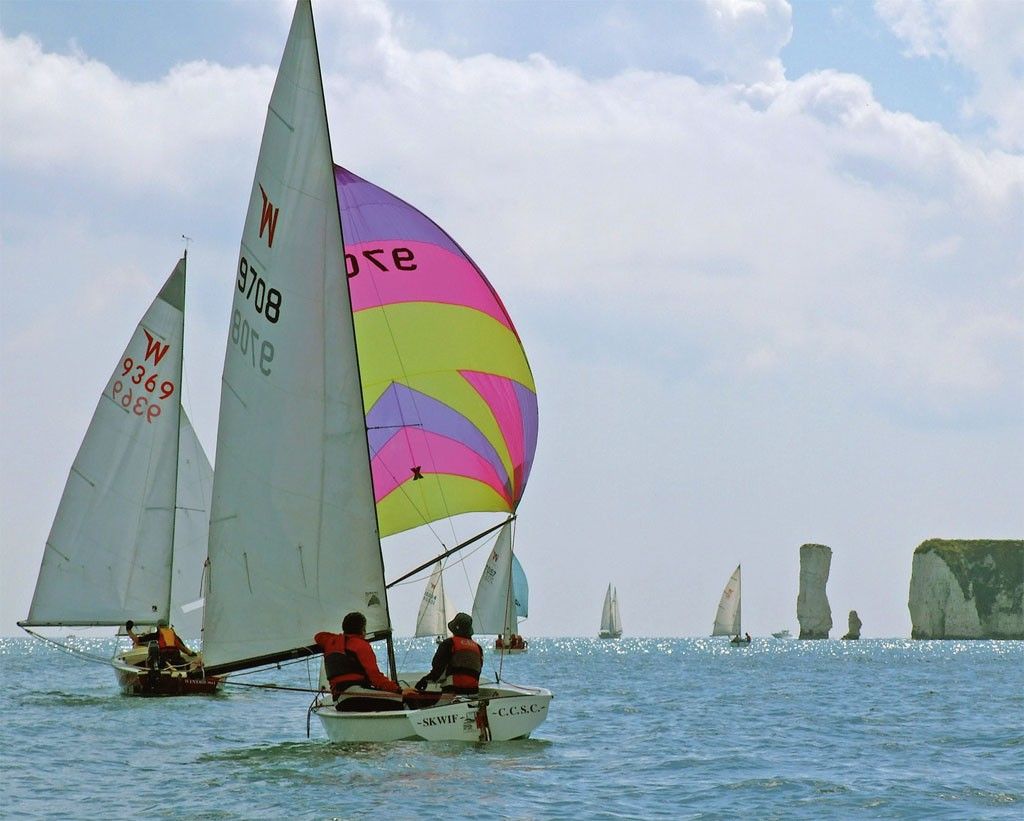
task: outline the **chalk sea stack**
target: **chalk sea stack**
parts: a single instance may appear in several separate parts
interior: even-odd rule
[[[800,627],[799,639],[827,639],[832,625],[831,609],[826,594],[826,588],[830,567],[832,552],[830,547],[818,544],[803,544],[800,549],[800,576],[797,606],[797,616]]]
[[[958,540],[930,539],[923,542],[914,552],[908,604],[912,622],[912,639],[1024,639],[1024,540]]]
[[[859,640],[862,622],[855,610],[850,610],[848,618],[848,632],[841,638],[844,640]]]

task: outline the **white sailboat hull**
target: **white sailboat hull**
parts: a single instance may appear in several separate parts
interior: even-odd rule
[[[617,639],[621,637],[621,631],[615,632],[606,631],[602,630],[599,634],[599,639]]]
[[[328,698],[313,709],[332,743],[378,742],[421,739],[436,741],[505,741],[527,737],[547,718],[548,706],[553,696],[548,690],[503,683],[497,686],[482,687],[478,696],[461,698],[451,703],[420,709],[367,713],[344,713],[336,711]]]

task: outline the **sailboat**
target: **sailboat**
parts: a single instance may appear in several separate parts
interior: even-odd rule
[[[617,590],[609,584],[603,604],[599,639],[617,639],[621,637],[622,633],[621,620],[617,596]]]
[[[345,613],[359,610],[366,618],[366,639],[385,642],[390,676],[407,686],[411,678],[396,671],[387,589],[494,531],[491,527],[387,584],[381,538],[462,511],[503,511],[510,519],[521,495],[535,443],[535,403],[531,429],[523,427],[518,401],[534,397],[531,378],[520,393],[499,365],[519,341],[509,324],[494,332],[492,312],[470,320],[477,333],[467,332],[462,285],[476,274],[475,304],[495,312],[500,303],[471,261],[452,274],[438,263],[451,259],[456,245],[416,210],[333,165],[311,3],[298,1],[270,102],[243,232],[224,370],[211,518],[203,654],[212,675],[316,655],[315,632],[338,629]],[[544,689],[498,682],[482,684],[479,697],[387,712],[338,712],[326,692],[311,707],[332,742],[384,741],[411,738],[478,741],[525,737],[545,719],[552,694]],[[468,349],[481,360],[456,371],[438,367],[438,358]],[[475,410],[462,413],[439,398],[454,391]],[[518,436],[492,443],[518,421]]]
[[[512,542],[512,526],[508,524],[501,529],[481,575],[474,600],[472,612],[475,632],[479,635],[496,635],[494,650],[506,654],[520,654],[527,651],[528,644],[519,633],[518,619],[528,617],[528,588],[525,573],[513,551]]]
[[[68,477],[47,541],[28,617],[19,625],[35,636],[34,628],[65,626],[122,626],[129,620],[150,627],[167,620],[186,636],[199,636],[203,601],[200,595],[206,547],[212,475],[209,461],[181,404],[181,386],[186,258],[184,254],[134,331],[102,393]],[[204,675],[200,656],[167,657],[141,646],[117,654],[110,661],[126,694],[169,695],[213,692],[219,681]]]
[[[418,613],[414,637],[434,636],[438,644],[448,636],[449,632],[447,625],[456,612],[445,590],[442,567],[439,563],[427,582]]]
[[[724,588],[719,602],[713,629],[712,636],[733,636],[731,643],[736,644],[750,644],[749,636],[744,638],[741,633],[741,566],[738,565]]]

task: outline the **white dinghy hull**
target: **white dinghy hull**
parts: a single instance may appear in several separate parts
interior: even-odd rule
[[[468,742],[499,741],[527,738],[546,718],[552,693],[542,688],[523,687],[504,683],[497,687],[481,687],[480,696],[462,698],[453,702],[428,708],[372,713],[344,713],[336,711],[328,698],[314,709],[332,743],[377,742],[422,739],[434,741],[464,741]]]

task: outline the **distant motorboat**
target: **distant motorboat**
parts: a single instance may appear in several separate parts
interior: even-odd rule
[[[777,632],[773,632],[772,635],[774,638],[781,639],[789,639],[793,638],[791,633],[788,629],[784,629]]]

